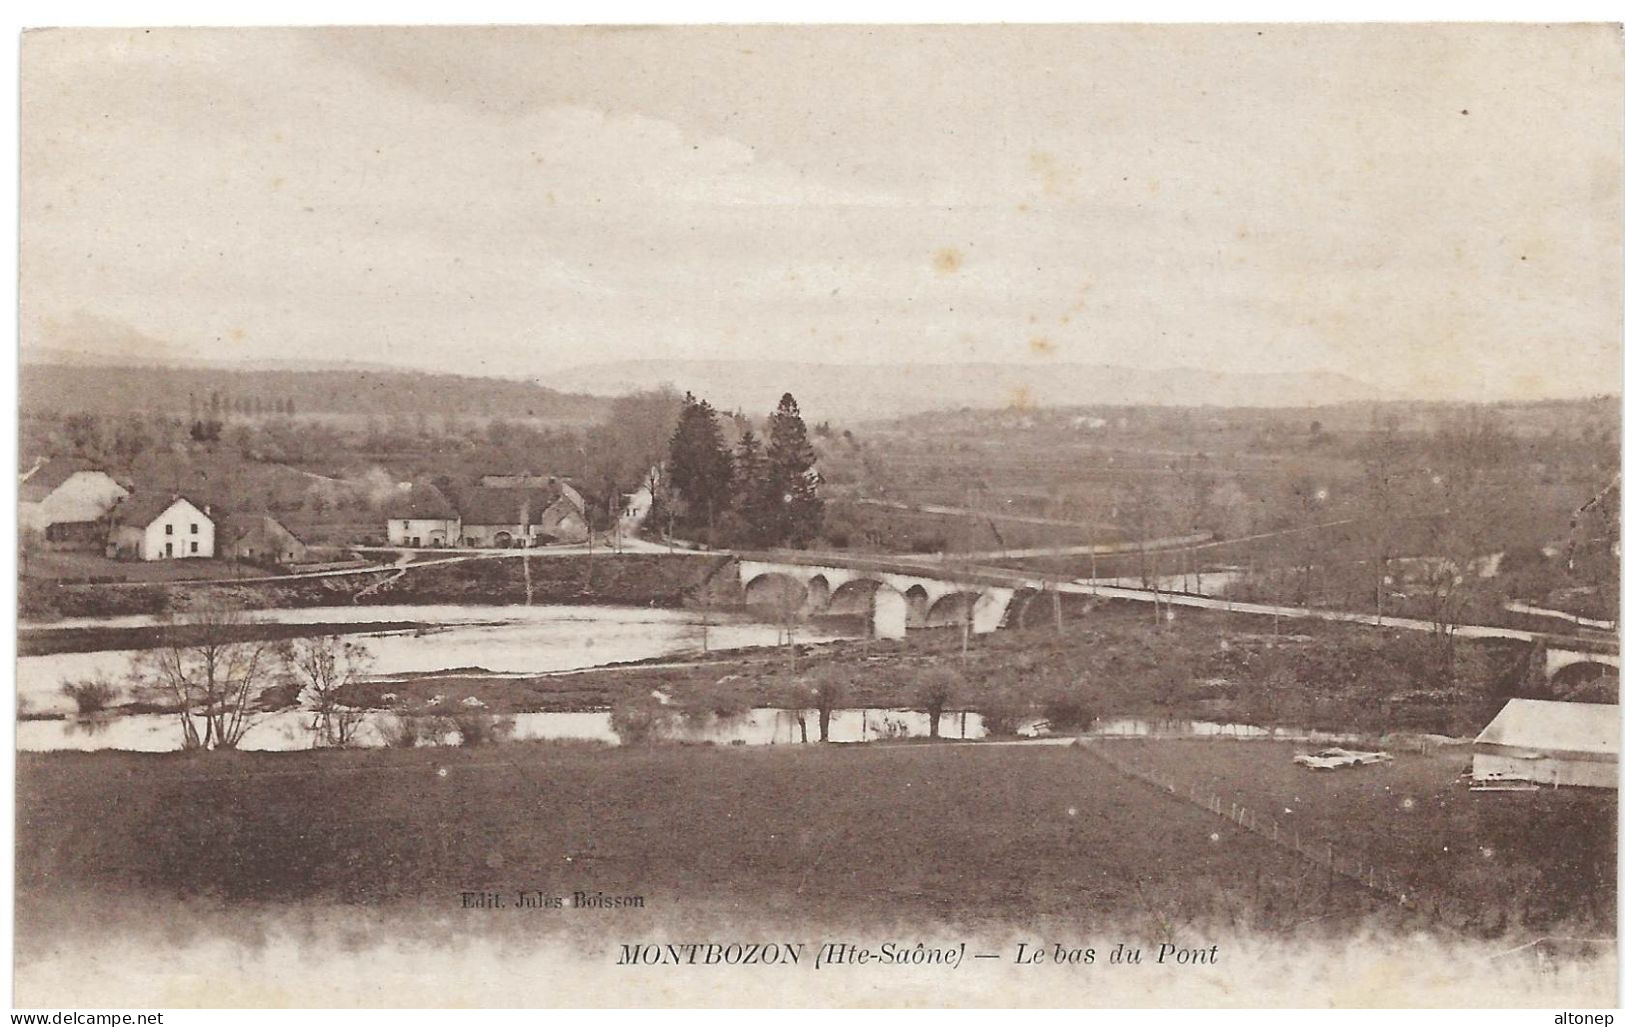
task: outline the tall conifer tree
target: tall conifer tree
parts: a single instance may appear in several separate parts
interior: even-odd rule
[[[707,530],[707,542],[714,542],[716,518],[729,504],[732,464],[730,455],[725,447],[714,409],[706,402],[687,393],[670,445],[669,471],[672,484],[685,505],[684,521],[691,527],[703,525]]]
[[[815,468],[816,454],[810,442],[796,401],[790,393],[784,393],[769,422],[767,454],[769,498],[776,506],[769,521],[771,541],[802,547],[817,536],[822,526],[823,505],[818,493],[821,480]]]

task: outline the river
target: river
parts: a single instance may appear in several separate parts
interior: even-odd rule
[[[783,641],[782,629],[740,613],[619,606],[350,605],[254,611],[246,619],[270,623],[291,624],[414,622],[427,625],[419,629],[370,632],[363,630],[347,637],[363,641],[373,656],[372,674],[383,677],[477,667],[496,674],[538,674],[695,653],[703,650],[777,645]],[[29,713],[73,713],[75,704],[61,690],[63,683],[100,676],[121,685],[129,675],[136,650],[114,649],[20,657],[16,663],[20,707]],[[152,626],[164,620],[147,615],[103,618],[81,618],[21,625],[25,629]],[[803,624],[796,629],[796,642],[820,642],[848,636],[831,627]],[[123,693],[114,703],[129,701]]]

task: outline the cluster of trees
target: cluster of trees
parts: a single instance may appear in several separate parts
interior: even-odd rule
[[[268,401],[258,394],[223,394],[216,389],[209,393],[206,401],[200,400],[196,394],[188,394],[189,415],[194,422],[203,419],[218,422],[223,415],[260,416],[269,414],[292,416],[296,413],[296,403],[292,397],[274,397]]]
[[[744,425],[734,446],[727,445],[718,413],[707,401],[685,394],[667,454],[665,512],[671,529],[701,534],[709,544],[780,545],[802,547],[819,535],[823,519],[823,503],[819,493],[821,479],[816,467],[817,456],[794,396],[786,392],[768,420],[765,440]]]
[[[1102,713],[1103,700],[1092,668],[1063,661],[1042,661],[1024,656],[1011,662],[1016,676],[971,674],[962,667],[944,663],[917,664],[901,670],[905,681],[898,695],[905,705],[926,715],[926,737],[942,738],[945,721],[951,725],[959,712],[975,712],[988,735],[1007,738],[1033,727],[1064,733],[1087,730]],[[830,742],[835,713],[862,704],[858,681],[852,668],[829,663],[747,684],[695,685],[670,706],[643,694],[627,695],[613,706],[611,727],[625,745],[659,742],[678,735],[682,727],[724,722],[747,715],[753,706],[766,705],[784,710],[793,718],[799,742]],[[870,723],[873,731],[886,732],[883,721]]]

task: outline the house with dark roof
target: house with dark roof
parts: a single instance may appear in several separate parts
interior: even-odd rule
[[[461,545],[485,548],[529,547],[558,541],[577,542],[587,539],[587,529],[584,514],[571,489],[568,493],[557,481],[538,487],[481,486],[463,490],[457,494],[456,505],[462,522]]]
[[[540,486],[486,485],[447,491],[425,482],[402,485],[387,505],[387,536],[390,545],[413,548],[435,548],[457,546],[480,548],[524,548],[556,542],[580,542],[589,537],[585,514],[577,492],[555,478]]]
[[[387,505],[387,538],[391,545],[416,548],[427,547],[432,548],[456,546],[461,538],[461,521],[457,509],[437,487],[427,482],[404,484]]]
[[[58,458],[36,463],[19,483],[19,524],[23,529],[41,532],[51,548],[99,548],[105,534],[105,517],[130,491],[101,468],[87,461],[71,458]]]
[[[535,474],[527,470],[510,472],[482,474],[480,485],[489,488],[556,488],[573,502],[578,509],[585,510],[585,501],[581,494],[567,479],[554,475]]]
[[[138,492],[125,497],[108,515],[109,526],[106,538],[106,555],[111,558],[145,560],[211,558],[215,556],[215,524],[207,505],[200,505],[182,495]]]
[[[235,560],[265,566],[282,566],[303,562],[307,557],[307,544],[277,519],[269,514],[234,514],[224,519],[218,533],[222,541],[220,547],[223,555]]]

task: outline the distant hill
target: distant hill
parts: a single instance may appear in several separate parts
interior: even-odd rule
[[[19,371],[21,413],[50,412],[112,414],[141,411],[181,417],[206,414],[217,404],[223,414],[269,414],[292,410],[296,415],[431,416],[530,418],[584,423],[601,419],[609,406],[601,397],[564,394],[531,381],[372,369],[359,365],[234,368],[206,365],[108,366],[88,360],[76,363],[24,362]]]
[[[721,409],[760,414],[770,411],[784,391],[791,391],[808,417],[850,422],[894,417],[936,409],[1075,406],[1112,404],[1185,406],[1302,407],[1383,399],[1382,393],[1362,381],[1329,372],[1239,374],[1190,369],[1149,370],[1116,366],[1071,364],[1029,365],[982,363],[926,365],[845,365],[762,361],[649,360],[595,364],[566,369],[547,375],[546,384],[564,391],[610,396],[667,384],[703,397]]]

